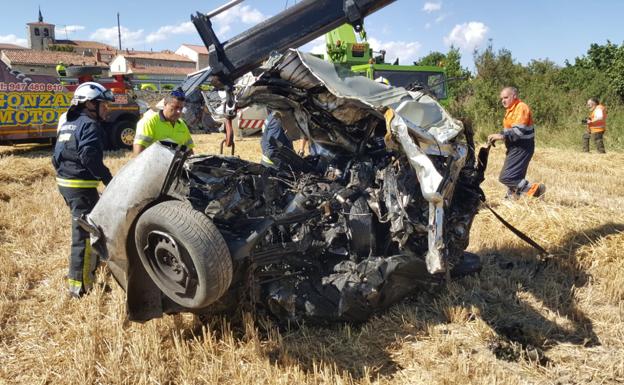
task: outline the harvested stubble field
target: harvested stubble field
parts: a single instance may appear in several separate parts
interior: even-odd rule
[[[69,213],[56,189],[49,148],[18,152],[4,148],[0,157],[0,384],[369,384],[604,384],[624,382],[624,223],[624,153],[611,153],[602,156],[539,147],[529,172],[532,179],[543,180],[549,188],[544,200],[502,202],[503,189],[496,181],[505,150],[494,149],[484,188],[491,203],[502,215],[553,253],[546,261],[538,258],[536,252],[504,228],[490,213],[482,209],[473,226],[470,250],[483,256],[484,269],[480,275],[453,282],[435,291],[417,294],[361,325],[305,326],[298,329],[278,331],[270,321],[246,316],[242,320],[214,319],[204,326],[190,314],[166,317],[143,324],[125,322],[124,293],[103,270],[98,275],[112,290],[102,285],[82,300],[70,300],[65,293],[64,280],[69,244]],[[258,140],[248,139],[237,143],[237,151],[243,158],[259,160]],[[196,135],[199,152],[216,153],[221,137],[217,135]],[[106,161],[114,173],[130,159],[127,152],[108,153]]]

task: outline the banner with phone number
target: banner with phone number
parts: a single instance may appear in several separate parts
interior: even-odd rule
[[[32,83],[28,84],[18,83],[4,83],[0,82],[0,127],[26,126],[33,125],[55,125],[58,121],[60,115],[68,109],[72,96],[72,92],[62,92],[63,86],[59,84],[41,83]],[[27,89],[45,91],[41,92],[20,91],[21,86],[28,86]]]

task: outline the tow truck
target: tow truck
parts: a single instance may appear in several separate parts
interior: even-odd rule
[[[114,93],[115,101],[110,104],[105,128],[107,133],[105,139],[107,149],[132,148],[136,124],[140,116],[140,109],[128,80],[122,75],[115,75],[111,78],[94,78],[102,73],[102,68],[88,66],[80,67],[76,66],[66,68],[68,78],[59,78],[47,75],[25,74],[10,68],[4,63],[0,61],[0,145],[11,145],[27,143],[52,143],[56,138],[57,125],[60,117],[69,107],[74,90],[82,83],[88,81],[97,81]]]

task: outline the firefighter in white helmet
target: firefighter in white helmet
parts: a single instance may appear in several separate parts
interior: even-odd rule
[[[57,174],[57,184],[60,192],[70,209],[72,217],[72,238],[69,262],[69,271],[67,276],[70,296],[78,298],[90,290],[94,281],[94,273],[97,266],[97,258],[91,251],[89,233],[79,226],[77,219],[91,211],[99,199],[97,188],[100,182],[108,184],[113,177],[103,162],[102,123],[106,117],[108,102],[115,100],[112,93],[101,85],[94,82],[86,82],[78,86],[72,98],[71,105],[66,114],[66,120],[59,129],[52,161]]]

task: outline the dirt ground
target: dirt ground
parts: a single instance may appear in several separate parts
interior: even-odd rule
[[[434,291],[416,294],[361,325],[305,326],[290,330],[279,330],[268,320],[245,317],[243,321],[215,318],[204,324],[190,314],[163,317],[143,324],[125,322],[124,293],[104,269],[99,272],[100,285],[81,301],[67,298],[64,284],[70,240],[69,213],[55,186],[50,148],[0,148],[0,384],[442,384],[612,384],[624,382],[624,191],[624,153],[584,154],[575,151],[538,148],[529,171],[529,179],[544,181],[549,188],[544,199],[503,202],[504,188],[496,182],[505,149],[494,148],[484,188],[491,205],[508,220],[548,249],[551,255],[544,259],[502,226],[490,213],[483,209],[475,219],[469,249],[483,257],[483,272],[478,276],[465,278]],[[255,137],[236,143],[237,155],[259,161],[259,143]],[[199,153],[216,153],[221,135],[195,135]],[[106,162],[114,173],[131,158],[125,151],[107,153]]]

